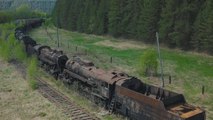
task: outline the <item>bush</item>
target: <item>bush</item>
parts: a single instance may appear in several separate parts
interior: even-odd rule
[[[7,40],[1,39],[0,51],[0,55],[4,60],[9,61],[11,58],[12,44],[11,46],[12,40],[10,39]],[[5,35],[3,35],[2,38],[5,38]]]
[[[8,11],[8,13],[3,11],[0,11],[0,23],[5,23],[12,20],[12,17],[9,13]]]
[[[32,12],[30,8],[27,4],[24,4],[22,5],[17,8],[16,7],[15,13],[16,11],[15,18],[26,18],[24,19],[29,18],[30,18],[31,15],[32,17]]]
[[[8,24],[4,24],[0,25],[0,55],[4,60],[8,61],[12,59],[17,59],[15,60],[21,61],[25,60],[27,56],[26,55],[24,48],[24,46],[16,40],[16,39],[13,32],[14,32],[15,25],[14,24],[6,23]]]
[[[44,26],[49,27],[53,27],[54,26],[51,18],[49,18],[45,19],[45,21]]]
[[[14,49],[13,58],[16,59],[16,60],[21,62],[22,61],[26,60],[27,56],[23,45],[19,43],[17,43],[14,47]]]
[[[8,23],[4,24],[0,24],[0,35],[3,40],[7,40],[9,35],[12,33],[14,33],[15,25],[11,23]]]
[[[156,51],[155,51],[151,49],[146,51],[145,51],[143,55],[140,57],[139,66],[139,73],[146,76],[152,76],[157,74],[157,72],[158,64]]]
[[[12,59],[14,59],[20,62],[27,60],[27,57],[24,47],[21,43],[16,40],[13,32],[15,27],[14,24],[2,24],[4,25],[0,25],[0,57],[5,60],[8,61]],[[27,61],[27,79],[28,77],[30,87],[34,90],[35,89],[38,87],[37,83],[35,79],[35,76],[37,72],[37,59],[35,58],[30,58],[29,61]]]
[[[17,40],[15,38],[13,33],[9,34],[10,35],[5,34],[5,33],[4,31],[2,37],[1,35],[0,44],[0,55],[4,60],[8,61],[12,59],[15,59],[19,61],[22,61],[26,59],[26,53],[25,53],[23,45],[17,42]],[[3,38],[7,37],[6,38],[6,39]]]
[[[37,74],[37,59],[35,58],[30,58],[29,61],[27,69],[27,78],[29,82],[30,87],[34,90],[38,88],[38,85],[36,79],[35,81],[35,77]]]

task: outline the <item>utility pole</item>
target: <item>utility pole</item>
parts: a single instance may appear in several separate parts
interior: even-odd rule
[[[162,84],[161,85],[162,89],[164,87],[164,83],[163,70],[163,60],[162,62],[160,51],[159,38],[158,32],[156,32],[157,43],[158,53],[160,62],[161,76]]]
[[[59,25],[59,14],[58,12],[57,19],[57,45],[59,49],[59,29],[58,31]]]

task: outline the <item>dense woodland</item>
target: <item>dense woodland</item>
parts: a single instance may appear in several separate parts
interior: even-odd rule
[[[159,31],[161,44],[165,44],[172,48],[177,47],[186,50],[195,50],[201,52],[207,52],[213,55],[213,0],[58,0],[54,9],[53,14],[54,23],[60,27],[68,30],[101,35],[102,34],[109,34],[116,37],[132,38],[148,43],[155,43],[155,33]]]
[[[35,18],[46,17],[46,14],[41,12],[31,10],[29,7],[30,6],[25,5],[21,5],[21,6],[13,10],[0,10],[0,24],[5,23],[6,23],[17,20],[18,19],[24,19]]]

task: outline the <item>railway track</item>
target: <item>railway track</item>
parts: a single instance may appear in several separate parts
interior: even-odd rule
[[[39,87],[38,90],[41,94],[51,102],[53,103],[59,108],[69,117],[73,120],[100,120],[100,118],[99,118],[94,115],[89,113],[89,112],[77,105],[73,102],[67,97],[62,93],[56,90],[43,80],[39,78],[36,78],[36,79],[38,82]]]

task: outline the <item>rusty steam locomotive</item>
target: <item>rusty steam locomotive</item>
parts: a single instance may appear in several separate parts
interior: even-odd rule
[[[187,103],[183,95],[144,83],[137,78],[122,72],[114,70],[110,71],[106,71],[97,67],[90,61],[84,60],[78,57],[76,57],[69,59],[62,51],[54,49],[48,46],[39,45],[29,36],[26,33],[33,28],[40,26],[44,20],[42,19],[35,19],[31,20],[28,20],[25,25],[18,27],[15,31],[15,36],[18,40],[23,42],[25,46],[28,55],[36,55],[39,61],[41,66],[56,78],[64,82],[69,85],[75,84],[80,93],[85,94],[83,95],[101,106],[105,107],[111,113],[119,113],[133,120],[205,120],[206,115],[204,110],[199,107],[193,106]]]

